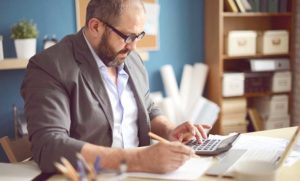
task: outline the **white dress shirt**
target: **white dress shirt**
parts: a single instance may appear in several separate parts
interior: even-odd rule
[[[135,98],[133,93],[128,83],[129,76],[124,70],[124,63],[117,67],[117,83],[115,84],[110,76],[109,76],[107,67],[105,65],[99,57],[95,52],[88,41],[84,35],[86,41],[90,49],[97,64],[110,100],[110,102],[112,107],[114,127],[113,128],[113,140],[112,147],[122,148],[126,148],[137,147],[139,144],[137,122],[137,117],[138,115],[137,110],[137,106]]]

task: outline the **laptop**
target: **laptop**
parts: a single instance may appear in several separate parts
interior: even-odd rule
[[[296,143],[298,138],[300,134],[300,127],[298,126],[289,143],[286,147],[283,153],[279,156],[277,152],[268,152],[261,150],[260,150],[249,152],[248,153],[246,149],[232,149],[227,152],[221,160],[215,163],[206,171],[206,175],[219,176],[223,176],[232,177],[233,175],[233,171],[234,167],[237,163],[243,159],[251,159],[255,158],[255,160],[260,160],[269,161],[274,164],[275,164],[277,168],[281,167],[288,156],[290,152]]]

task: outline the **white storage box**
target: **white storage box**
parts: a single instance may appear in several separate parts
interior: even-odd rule
[[[282,116],[271,117],[266,121],[264,123],[265,129],[276,129],[280,128],[289,127],[290,125],[290,116],[288,115],[284,115]]]
[[[289,71],[284,71],[282,72],[275,72],[273,76],[272,85],[272,91],[275,92],[287,92],[291,91],[291,81],[292,77],[291,76],[291,72]]]
[[[253,103],[252,103],[258,111],[263,119],[266,120],[270,117],[273,116],[287,115],[288,113],[288,106],[289,104],[287,95],[273,95],[275,96],[267,97],[269,96],[263,97],[261,97],[253,99]]]
[[[227,34],[229,35],[226,37],[227,40],[225,44],[227,56],[238,56],[255,55],[256,53],[256,41],[257,33],[254,31],[231,31]]]
[[[284,30],[269,30],[271,31],[266,31],[262,33],[259,33],[258,40],[258,52],[262,54],[268,55],[273,54],[287,54],[289,49],[289,35],[288,31]]]
[[[224,73],[223,78],[223,95],[224,97],[235,96],[239,96],[244,94],[244,80],[245,78],[244,73]]]

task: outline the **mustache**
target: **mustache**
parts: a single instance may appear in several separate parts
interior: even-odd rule
[[[123,54],[127,53],[127,54],[131,51],[128,49],[122,49],[124,50],[120,50],[118,54]]]

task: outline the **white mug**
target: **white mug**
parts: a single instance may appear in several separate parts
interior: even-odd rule
[[[247,161],[242,161],[235,166],[234,169],[234,176],[236,180],[241,181],[276,181],[277,173],[276,166],[273,164],[269,162],[263,161],[254,160],[251,160]]]

